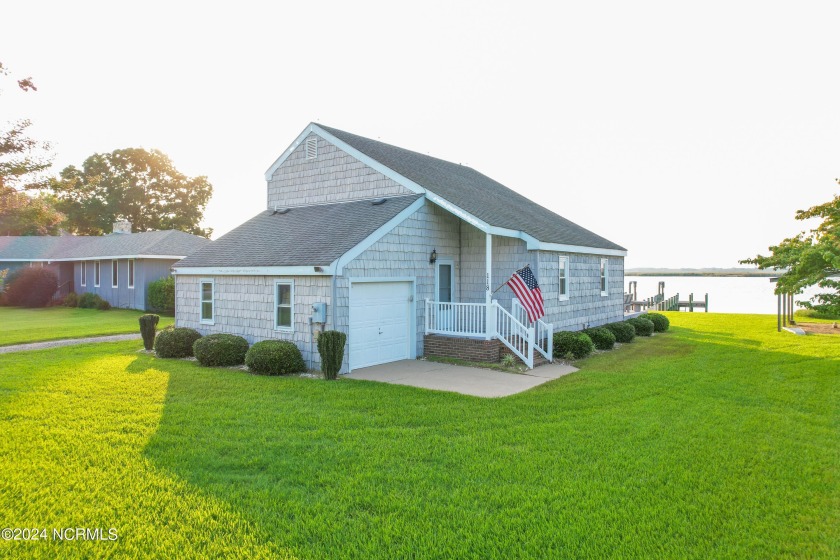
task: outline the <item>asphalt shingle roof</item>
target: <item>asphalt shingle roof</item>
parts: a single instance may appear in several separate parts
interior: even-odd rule
[[[0,261],[11,259],[48,260],[96,258],[96,257],[153,256],[184,257],[209,244],[207,239],[175,230],[158,231],[123,234],[111,234],[103,236],[0,236]]]
[[[530,200],[492,179],[471,168],[315,123],[319,127],[392,170],[472,214],[490,225],[524,232],[544,242],[617,250],[626,249],[568,220]]]
[[[327,265],[351,249],[423,195],[389,197],[383,204],[375,204],[370,199],[330,204],[294,207],[285,213],[275,213],[271,210],[264,211],[195,253],[176,263],[175,267],[235,267]]]

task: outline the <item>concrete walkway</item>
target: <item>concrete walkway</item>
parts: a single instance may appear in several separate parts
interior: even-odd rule
[[[56,347],[68,346],[89,343],[123,341],[128,340],[141,339],[141,334],[129,334],[102,336],[73,339],[67,339],[39,342],[6,346],[0,346],[0,354],[31,350],[38,350]]]
[[[494,370],[460,366],[424,360],[404,360],[386,364],[358,369],[345,376],[349,379],[376,381],[436,390],[455,392],[480,397],[499,397],[510,396],[579,370],[571,366],[558,364],[547,364],[522,374],[508,373]]]

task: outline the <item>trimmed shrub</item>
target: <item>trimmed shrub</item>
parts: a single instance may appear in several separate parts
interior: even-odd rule
[[[160,318],[158,315],[150,314],[143,314],[139,319],[140,330],[144,345],[144,348],[148,351],[153,349],[156,332],[156,327]]]
[[[634,326],[625,321],[612,323],[603,326],[608,330],[614,334],[617,342],[622,343],[628,343],[632,342],[636,335],[636,331]]]
[[[654,331],[658,333],[665,332],[669,329],[670,323],[669,319],[664,315],[657,313],[646,313],[639,316],[639,318],[649,319],[654,325]]]
[[[616,336],[608,329],[601,327],[596,327],[594,328],[587,329],[582,332],[588,335],[594,344],[595,348],[602,350],[612,350],[616,341]]]
[[[325,379],[332,380],[336,379],[337,375],[341,368],[347,336],[346,334],[335,330],[323,331],[318,338],[317,343],[318,350],[321,360],[321,368],[324,375]]]
[[[101,310],[109,310],[111,309],[111,305],[108,301],[101,298],[99,298],[99,299],[96,303],[96,309]]]
[[[78,307],[78,302],[79,296],[74,292],[69,292],[64,298],[62,305],[66,307]]]
[[[589,355],[594,349],[594,344],[588,335],[582,332],[562,331],[554,334],[553,339],[553,351],[554,357],[561,359],[571,357],[575,359],[583,358]]]
[[[243,337],[231,334],[212,334],[198,339],[193,343],[193,353],[202,366],[233,366],[243,364],[250,345]]]
[[[6,279],[4,293],[7,304],[12,306],[35,307],[43,307],[49,304],[58,287],[57,275],[50,269],[38,267],[25,267],[14,271]]]
[[[154,348],[158,357],[165,358],[181,358],[193,356],[193,345],[202,335],[193,329],[187,328],[174,328],[163,330],[155,337]]]
[[[245,358],[245,363],[252,372],[267,375],[279,375],[304,372],[306,367],[300,351],[292,342],[277,340],[266,340],[255,343],[247,352]]]
[[[169,277],[161,278],[148,284],[147,293],[150,311],[152,311],[169,314],[174,314],[175,306],[175,279],[169,275]]]
[[[637,336],[651,336],[654,331],[654,326],[653,322],[648,319],[643,318],[639,317],[636,317],[625,321],[633,326]]]

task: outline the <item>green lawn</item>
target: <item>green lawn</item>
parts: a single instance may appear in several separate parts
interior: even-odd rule
[[[6,307],[0,307],[0,346],[32,342],[126,333],[139,333],[138,317],[144,313],[132,310],[114,309],[106,311],[91,309],[56,307],[33,309]],[[161,316],[159,329],[173,323],[173,318]]]
[[[48,351],[0,355],[0,506],[3,527],[114,527],[120,535],[116,542],[0,542],[0,557],[247,558],[569,558],[840,558],[840,337],[775,333],[775,316],[671,313],[672,331],[581,361],[581,371],[507,399],[483,399],[370,382],[258,377],[236,370],[199,368],[194,362],[161,360],[139,352],[137,342],[84,345]]]

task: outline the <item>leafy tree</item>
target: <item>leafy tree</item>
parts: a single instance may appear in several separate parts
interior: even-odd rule
[[[58,200],[57,207],[67,216],[66,229],[77,234],[97,235],[110,232],[112,224],[116,219],[126,219],[132,222],[133,232],[173,229],[208,237],[213,230],[201,228],[199,224],[212,193],[212,186],[205,176],[188,177],[176,169],[167,155],[158,150],[147,151],[141,148],[126,148],[107,153],[96,153],[86,159],[81,168],[70,166],[61,171],[60,177],[50,183],[50,188]]]
[[[48,143],[35,140],[27,135],[27,130],[31,125],[30,120],[22,119],[9,124],[9,129],[0,130],[0,235],[47,235],[59,233],[59,226],[64,217],[54,207],[54,200],[50,197],[39,195],[31,196],[22,191],[43,189],[48,181],[44,173],[51,165],[50,147]],[[17,85],[23,92],[38,91],[31,78],[17,79]],[[10,75],[9,71],[0,62],[0,77]]]
[[[805,301],[800,302],[804,307],[830,314],[840,314],[840,282],[836,279],[840,274],[840,195],[836,195],[829,202],[804,210],[798,210],[795,217],[798,221],[813,218],[821,218],[822,222],[814,229],[783,240],[779,245],[770,247],[771,254],[767,256],[760,255],[740,262],[747,264],[756,264],[761,269],[776,269],[787,270],[779,278],[776,287],[776,293],[798,293],[806,287],[816,285],[833,291],[816,295],[811,302]],[[835,180],[840,184],[840,179]]]

